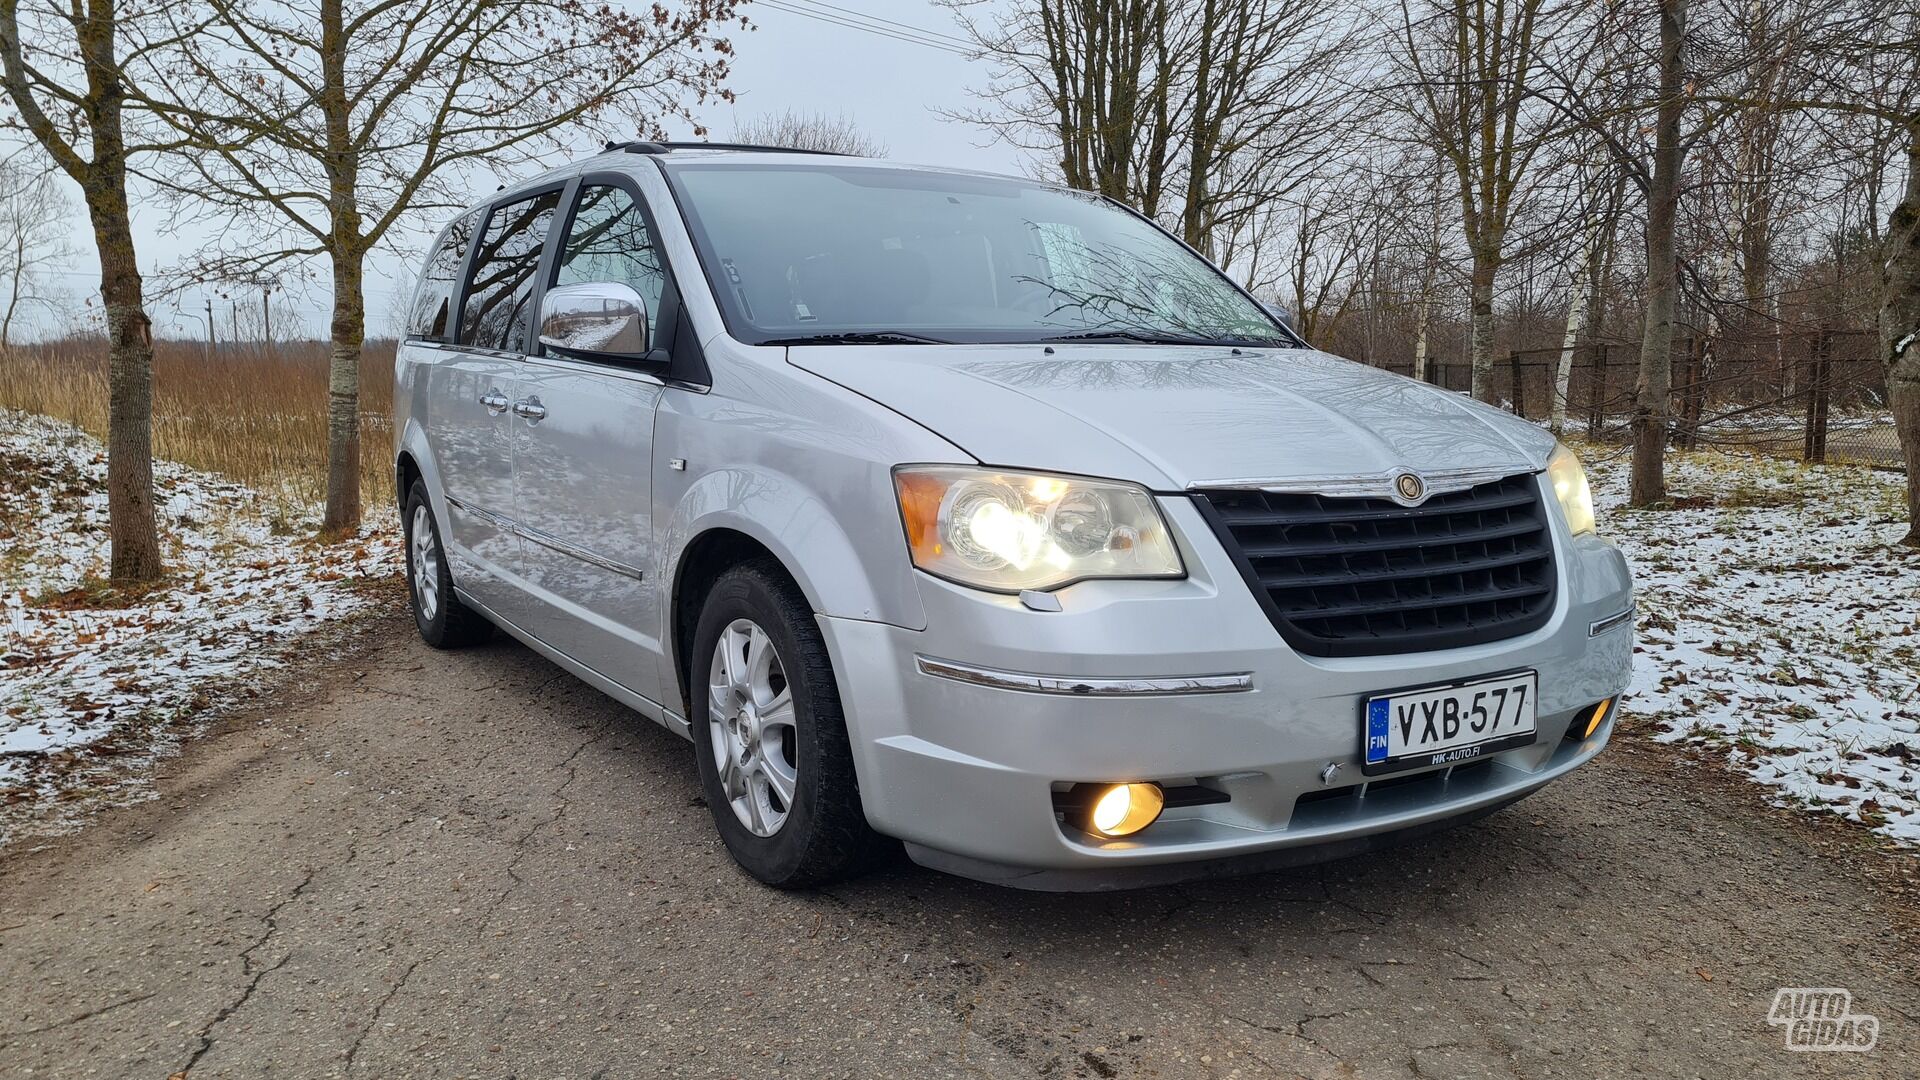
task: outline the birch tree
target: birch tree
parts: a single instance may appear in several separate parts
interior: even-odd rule
[[[147,175],[191,212],[249,224],[267,235],[268,243],[221,250],[200,270],[225,281],[255,278],[293,260],[324,259],[332,272],[327,492],[322,532],[337,535],[356,528],[360,517],[359,360],[365,333],[364,273],[367,254],[398,236],[421,210],[465,204],[477,178],[530,165],[540,154],[589,136],[619,132],[660,135],[662,119],[677,118],[699,133],[688,104],[723,95],[732,45],[716,33],[735,18],[739,0],[698,0],[631,13],[578,0],[212,0],[194,9],[205,25],[152,65],[151,82],[162,92],[146,103],[175,128],[189,148]]]
[[[1558,436],[1566,427],[1572,372],[1581,338],[1591,336],[1591,329],[1605,284],[1605,269],[1609,262],[1625,194],[1626,177],[1617,174],[1610,182],[1604,171],[1595,169],[1586,179],[1588,202],[1581,231],[1581,251],[1569,274],[1568,315],[1555,372],[1549,427]],[[1595,197],[1594,188],[1605,190],[1605,194]]]

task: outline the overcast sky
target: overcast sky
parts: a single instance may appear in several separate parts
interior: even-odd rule
[[[844,11],[949,35],[957,32],[949,13],[925,0],[763,0],[746,6],[756,30],[731,34],[738,51],[730,84],[739,99],[735,105],[716,104],[700,111],[712,139],[726,140],[738,123],[785,110],[843,116],[886,145],[890,158],[1016,173],[1025,170],[1021,153],[1003,145],[988,145],[984,131],[941,118],[940,111],[970,105],[968,90],[985,86],[985,67],[957,53],[832,23]],[[372,259],[366,281],[369,336],[393,333],[395,314],[412,284],[412,261],[381,252]],[[150,273],[183,262],[199,245],[196,234],[163,233],[164,213],[159,207],[141,207],[136,192],[135,225],[142,269]],[[80,251],[55,280],[76,305],[97,292],[97,265],[78,189],[70,187],[73,246]],[[158,336],[201,337],[206,293],[189,290],[179,295],[154,297],[150,306]],[[318,282],[296,300],[306,335],[325,336],[327,303],[324,264],[315,267]],[[41,329],[56,330],[68,321],[54,314],[40,319]],[[227,300],[216,300],[216,318],[224,333]],[[798,14],[802,7],[814,10],[816,18]],[[555,166],[570,158],[556,154]]]

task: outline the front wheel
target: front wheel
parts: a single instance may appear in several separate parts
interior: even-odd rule
[[[829,659],[811,608],[777,566],[756,563],[730,569],[711,588],[694,635],[692,725],[702,785],[718,830],[732,857],[754,878],[778,888],[803,888],[827,883],[856,873],[881,849],[883,842],[868,826],[861,805],[846,730]]]

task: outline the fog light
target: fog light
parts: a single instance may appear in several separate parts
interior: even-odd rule
[[[1088,818],[1094,832],[1107,837],[1126,836],[1140,831],[1157,819],[1164,806],[1164,796],[1160,786],[1150,783],[1130,783],[1111,786],[1098,797]]]
[[[1581,739],[1590,738],[1600,725],[1609,711],[1614,699],[1605,699],[1595,707],[1582,735]]]

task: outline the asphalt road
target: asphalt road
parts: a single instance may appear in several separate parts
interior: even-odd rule
[[[900,865],[822,894],[771,893],[732,869],[698,798],[690,748],[510,642],[452,656],[428,651],[395,616],[305,669],[299,682],[225,722],[164,771],[157,800],[110,813],[83,833],[0,856],[0,1075],[44,1077],[996,1077],[1920,1076],[1920,996],[1906,910],[1795,824],[1660,752],[1616,747],[1589,768],[1495,817],[1381,857],[1274,875],[1124,894],[1061,896],[1004,891]],[[1880,1017],[1880,1046],[1870,1054],[1792,1054],[1765,1020],[1776,986],[1848,987],[1856,1010]]]

